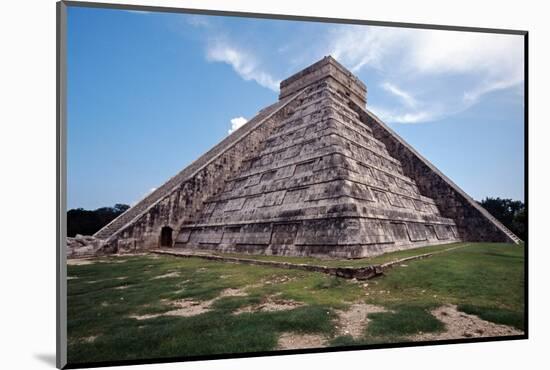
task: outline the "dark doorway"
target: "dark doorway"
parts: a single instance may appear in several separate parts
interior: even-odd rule
[[[172,233],[173,231],[171,227],[166,226],[161,229],[160,244],[162,246],[167,247],[171,247],[172,245]]]

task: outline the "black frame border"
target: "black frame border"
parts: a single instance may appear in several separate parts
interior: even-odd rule
[[[503,29],[397,22],[293,15],[230,11],[107,3],[75,1],[59,1],[56,5],[56,123],[57,127],[56,146],[56,197],[57,201],[56,216],[57,241],[56,256],[56,367],[62,369],[69,369],[165,363],[275,356],[299,354],[324,353],[373,349],[417,347],[439,345],[493,342],[528,339],[529,335],[529,275],[528,262],[529,254],[528,241],[529,235],[528,188],[529,168],[528,164],[529,102],[529,32],[525,30]],[[67,311],[66,256],[65,252],[66,240],[66,181],[67,143],[66,132],[67,128],[66,73],[67,7],[79,7],[190,14],[298,21],[408,28],[520,35],[524,37],[524,199],[526,214],[526,236],[524,242],[525,261],[524,266],[524,320],[525,326],[524,335],[495,337],[415,342],[346,346],[305,349],[220,354],[196,356],[107,361],[71,364],[67,364]]]

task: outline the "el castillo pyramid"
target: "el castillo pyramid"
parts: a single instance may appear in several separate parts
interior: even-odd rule
[[[252,119],[156,190],[95,234],[105,251],[135,251],[163,247],[196,250],[301,256],[305,255],[354,258],[375,255],[395,250],[461,241],[519,242],[518,238],[367,109],[367,89],[361,81],[333,58],[328,56],[281,82],[279,100],[261,111]]]

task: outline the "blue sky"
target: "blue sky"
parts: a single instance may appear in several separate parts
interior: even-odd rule
[[[68,7],[68,207],[92,209],[117,203],[133,204],[179,171],[264,107],[276,101],[280,81],[330,53],[367,84],[369,108],[470,195],[479,200],[488,195],[524,200],[523,40],[521,36],[328,24],[320,23]]]

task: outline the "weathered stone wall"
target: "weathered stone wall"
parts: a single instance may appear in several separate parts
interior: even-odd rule
[[[68,259],[75,258],[81,258],[86,257],[95,256],[99,250],[103,247],[103,240],[96,238],[92,236],[85,236],[78,234],[74,237],[66,237],[67,246],[66,251],[66,256]]]
[[[184,222],[192,222],[203,207],[204,201],[220,192],[223,187],[225,179],[236,174],[245,159],[262,149],[263,141],[272,131],[276,124],[286,117],[293,108],[293,100],[298,94],[261,111],[259,115],[238,130],[222,145],[218,145],[204,155],[190,166],[195,171],[189,171],[189,167],[173,178],[160,190],[164,193],[155,202],[145,199],[133,208],[137,216],[133,219],[132,208],[115,220],[103,230],[95,234],[104,235],[109,232],[103,248],[106,252],[130,252],[159,247],[161,231],[164,226],[173,229],[172,236],[175,240],[177,231]],[[126,222],[124,226],[118,227],[122,222]],[[109,230],[109,226],[115,231]]]
[[[299,98],[295,112],[280,123],[266,140],[266,145],[246,162],[236,176],[227,179],[223,191],[216,196],[207,199],[197,221],[183,225],[178,234],[175,246],[194,250],[299,256],[364,257],[407,248],[455,242],[459,240],[454,221],[441,216],[433,200],[420,194],[414,181],[403,174],[400,162],[389,154],[384,145],[374,137],[370,128],[360,121],[360,116],[347,105],[352,99],[337,76],[318,74],[322,79],[310,84],[313,71],[302,76],[307,79],[304,95]]]
[[[469,241],[506,242],[518,243],[519,239],[448,178],[443,174],[373,114],[362,107],[351,103],[352,108],[359,113],[361,120],[371,128],[374,135],[377,139],[384,143],[389,153],[400,160],[405,175],[414,179],[421,193],[433,199],[436,203],[443,216],[453,219],[456,223],[461,239]]]
[[[279,99],[283,99],[316,83],[322,80],[329,82],[335,90],[360,105],[365,106],[367,99],[367,92],[366,85],[333,58],[328,56],[310,66],[282,81],[280,85],[280,92]]]

